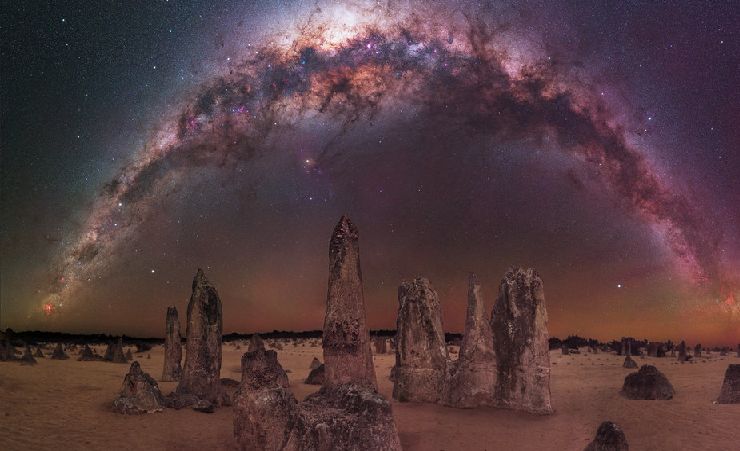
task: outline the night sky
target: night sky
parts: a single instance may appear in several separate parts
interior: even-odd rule
[[[326,295],[329,234],[343,212],[358,226],[369,323],[372,328],[394,328],[399,281],[419,275],[427,276],[440,294],[446,330],[462,331],[468,272],[477,272],[490,306],[506,269],[511,265],[534,266],[544,279],[551,336],[574,334],[604,339],[626,336],[719,344],[740,342],[740,6],[735,2],[609,2],[374,2],[213,2],[209,1],[43,2],[16,1],[1,9],[2,260],[1,264],[2,328],[163,335],[166,306],[185,308],[196,269],[201,266],[222,295],[225,332],[321,329]]]

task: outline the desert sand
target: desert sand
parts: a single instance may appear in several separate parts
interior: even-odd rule
[[[599,424],[605,420],[614,421],[623,429],[632,450],[740,450],[740,405],[714,405],[728,364],[740,362],[735,355],[723,357],[716,353],[690,364],[678,364],[674,358],[635,358],[638,365],[653,364],[666,374],[677,392],[671,401],[630,401],[619,395],[624,378],[631,370],[622,368],[623,357],[605,353],[591,354],[583,349],[581,354],[564,356],[558,350],[551,351],[553,416],[539,416],[492,408],[458,409],[431,404],[393,402],[394,415],[404,450],[582,450],[592,439]],[[109,410],[130,365],[96,361],[76,361],[76,352],[71,352],[69,361],[39,359],[36,366],[23,366],[16,362],[0,362],[0,450],[52,449],[144,449],[167,450],[235,449],[232,407],[222,407],[212,414],[199,413],[190,409],[172,410],[138,416],[119,415]],[[292,391],[300,400],[319,387],[303,384],[313,357],[321,358],[321,346],[285,344],[278,352],[280,364],[288,371]],[[238,349],[231,343],[224,343],[221,377],[240,379],[240,359],[246,348],[244,344]],[[380,392],[390,400],[393,386],[388,376],[395,357],[392,353],[373,356]],[[160,381],[163,364],[163,348],[160,344],[147,353],[134,354],[143,369]],[[164,394],[175,389],[176,382],[158,382]],[[104,349],[96,346],[100,355]]]

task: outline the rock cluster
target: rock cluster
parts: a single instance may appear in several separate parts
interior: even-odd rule
[[[119,413],[132,415],[137,414],[151,413],[161,411],[164,407],[164,399],[159,389],[156,381],[148,374],[143,372],[140,367],[139,363],[136,361],[131,364],[129,372],[125,376],[122,388],[118,398],[113,403],[113,410]]]
[[[489,322],[486,317],[485,305],[481,292],[481,288],[476,275],[471,273],[468,282],[468,301],[464,333],[457,360],[451,369],[451,374],[445,403],[450,406],[466,408],[493,404],[494,394],[494,388],[496,384],[496,357],[493,345],[493,333]]]
[[[494,337],[494,347],[497,360],[497,378],[495,390],[495,401],[498,406],[540,414],[549,414],[553,412],[551,404],[550,389],[550,369],[547,321],[543,284],[541,278],[534,269],[515,268],[508,271],[501,283],[498,297],[493,309],[492,326]]]
[[[287,381],[273,351],[257,351],[245,354],[243,361],[243,377],[235,402],[234,434],[240,449],[247,450],[401,450],[390,404],[377,392],[368,331],[365,325],[365,313],[360,273],[356,228],[343,216],[335,229],[330,246],[330,277],[324,333],[324,352],[326,377],[322,388],[299,404],[288,388]]]
[[[624,433],[614,422],[606,421],[601,423],[597,431],[596,437],[587,446],[584,451],[628,451],[629,447]]]
[[[664,374],[659,371],[655,366],[649,365],[643,365],[637,372],[629,374],[625,379],[621,393],[628,399],[637,400],[667,400],[672,399],[675,392],[673,387]]]
[[[198,269],[192,284],[192,292],[187,311],[186,348],[185,362],[175,394],[183,399],[190,399],[194,398],[219,406],[224,402],[223,391],[220,380],[220,372],[222,360],[222,306],[216,288],[212,286],[201,269]]]
[[[182,350],[179,319],[176,307],[171,306],[167,308],[166,317],[164,351],[164,359],[162,381],[179,381],[182,371],[181,363],[182,359]]]
[[[725,373],[724,379],[717,402],[721,404],[740,404],[740,364],[730,364]]]
[[[399,307],[397,321],[396,352],[396,361],[394,371],[394,382],[393,397],[400,401],[435,402],[443,399],[447,373],[447,361],[448,357],[441,317],[441,311],[438,295],[426,278],[417,278],[409,282],[403,281],[398,290]]]

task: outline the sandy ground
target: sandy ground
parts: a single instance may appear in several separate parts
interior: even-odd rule
[[[463,410],[433,405],[393,402],[394,414],[404,450],[582,450],[593,437],[601,420],[613,420],[622,427],[632,450],[740,450],[740,405],[714,405],[728,363],[740,363],[736,356],[720,357],[717,353],[694,364],[678,364],[671,358],[636,358],[638,364],[652,363],[667,375],[678,393],[671,401],[632,401],[622,398],[618,393],[628,370],[621,368],[623,358],[611,354],[561,356],[558,350],[551,353],[552,369],[552,399],[556,414],[544,417],[488,408]],[[67,361],[40,359],[36,366],[23,366],[16,362],[0,362],[0,450],[53,449],[145,449],[170,450],[235,449],[232,429],[233,413],[230,407],[222,408],[211,414],[198,413],[189,409],[138,416],[125,416],[113,413],[108,409],[119,390],[128,365],[99,362],[79,362],[74,355]],[[321,347],[287,345],[279,353],[279,360],[289,373],[292,390],[300,400],[317,388],[302,384],[313,356],[321,357]],[[390,354],[374,356],[381,393],[390,399],[393,386],[387,376],[395,358]],[[222,377],[239,378],[240,357],[246,347],[237,350],[232,344],[225,344]],[[163,347],[157,346],[148,354],[135,355],[144,370],[159,380],[162,371]],[[169,393],[176,384],[159,382],[163,393]]]

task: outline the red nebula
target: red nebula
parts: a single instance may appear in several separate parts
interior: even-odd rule
[[[46,303],[45,305],[44,303],[43,310],[45,315],[48,316],[52,315],[54,312],[54,305],[50,303]]]

